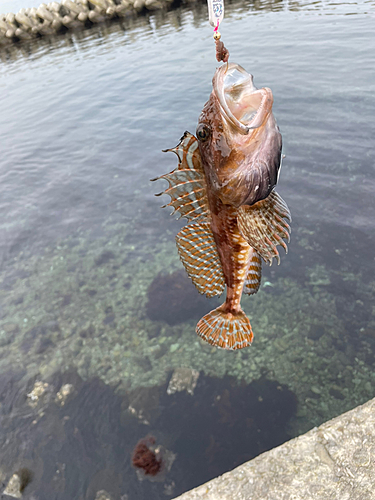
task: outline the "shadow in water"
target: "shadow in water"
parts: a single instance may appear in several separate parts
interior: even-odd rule
[[[167,383],[162,386],[141,389],[125,394],[118,394],[115,389],[96,379],[85,382],[74,372],[57,375],[47,382],[29,381],[26,388],[22,382],[23,372],[11,372],[1,374],[0,387],[0,446],[2,451],[0,459],[0,474],[6,484],[15,471],[27,470],[32,479],[25,489],[23,498],[37,500],[95,500],[99,491],[105,491],[109,499],[133,500],[171,498],[228,470],[289,439],[286,426],[296,410],[296,397],[287,387],[263,378],[246,385],[238,385],[232,378],[219,379],[200,375],[193,395],[184,390],[170,394]],[[146,443],[160,445],[171,461],[160,481],[151,481],[136,472],[132,464],[133,451],[139,440],[148,436]]]
[[[169,274],[160,273],[154,278],[149,287],[147,293],[148,301],[146,305],[146,312],[149,319],[159,321],[166,321],[170,326],[187,321],[193,318],[198,320],[202,316],[220,305],[220,301],[216,298],[212,300],[208,300],[205,296],[198,294],[197,290],[184,270],[180,269]]]

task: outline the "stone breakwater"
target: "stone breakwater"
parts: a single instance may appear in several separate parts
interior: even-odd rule
[[[47,35],[54,35],[68,30],[87,27],[105,21],[133,16],[145,12],[169,8],[176,0],[64,0],[60,3],[54,2],[46,4],[42,3],[38,8],[23,8],[16,14],[12,13],[0,14],[0,45],[11,43],[21,40],[30,40]]]

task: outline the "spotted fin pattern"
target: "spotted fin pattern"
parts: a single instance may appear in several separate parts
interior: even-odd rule
[[[165,150],[165,152],[173,151],[178,157],[179,161],[178,167],[169,173],[152,180],[164,179],[168,181],[169,187],[164,191],[156,195],[168,194],[171,198],[171,202],[162,207],[172,206],[174,210],[172,214],[176,212],[190,221],[200,218],[208,216],[209,212],[206,190],[206,185],[198,145],[198,141],[190,132],[185,132],[178,145],[174,148]]]
[[[261,282],[261,267],[262,263],[259,254],[253,249],[252,249],[249,260],[250,262],[243,289],[243,293],[250,295],[256,293],[259,289]]]
[[[274,257],[280,264],[280,257],[276,246],[281,245],[287,253],[287,246],[284,240],[290,241],[290,227],[286,220],[291,221],[289,209],[283,199],[274,191],[265,199],[251,206],[243,205],[238,210],[237,220],[239,229],[243,237],[248,243],[252,247],[258,252],[263,259],[271,265]]]
[[[186,225],[176,236],[176,240],[179,256],[189,276],[200,293],[204,294],[208,297],[219,295],[224,291],[225,281],[218,253],[209,222],[203,222]]]
[[[225,303],[223,305],[212,311],[203,317],[198,323],[196,329],[197,334],[209,343],[217,347],[229,350],[237,350],[249,346],[253,339],[253,334],[249,320],[242,310],[235,314],[229,313],[225,311]]]

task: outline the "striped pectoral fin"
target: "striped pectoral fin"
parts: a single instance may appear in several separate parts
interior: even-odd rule
[[[192,220],[207,216],[209,212],[206,190],[206,184],[199,151],[197,138],[186,131],[179,144],[174,148],[165,151],[172,151],[178,156],[179,162],[178,167],[169,173],[152,180],[165,179],[169,183],[169,187],[164,191],[156,196],[167,194],[171,197],[171,201],[165,206],[171,206],[175,209],[173,213],[178,212],[180,216]]]
[[[241,309],[236,314],[225,311],[225,303],[223,305],[212,311],[203,317],[197,324],[196,331],[199,336],[209,343],[217,347],[229,350],[237,350],[248,346],[252,343],[253,335],[249,319]]]
[[[262,264],[261,259],[258,253],[252,248],[249,259],[249,266],[246,277],[244,282],[243,293],[250,295],[256,293],[259,289],[261,282],[261,268]]]
[[[186,225],[177,235],[176,240],[177,246],[180,258],[189,276],[200,293],[204,294],[209,297],[219,295],[224,291],[225,282],[221,264],[209,222],[203,222]]]
[[[255,249],[266,262],[272,263],[274,257],[280,264],[280,258],[277,246],[281,245],[287,253],[287,246],[284,240],[290,241],[290,227],[287,221],[291,221],[290,213],[286,204],[283,200],[274,190],[266,199],[258,202],[251,206],[243,205],[238,209],[237,218],[238,226],[243,238],[247,241],[249,245]]]

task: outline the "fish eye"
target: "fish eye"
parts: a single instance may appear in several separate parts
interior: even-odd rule
[[[200,142],[204,142],[207,141],[211,133],[211,130],[209,126],[205,124],[201,124],[199,125],[198,126],[196,132],[197,137]]]

